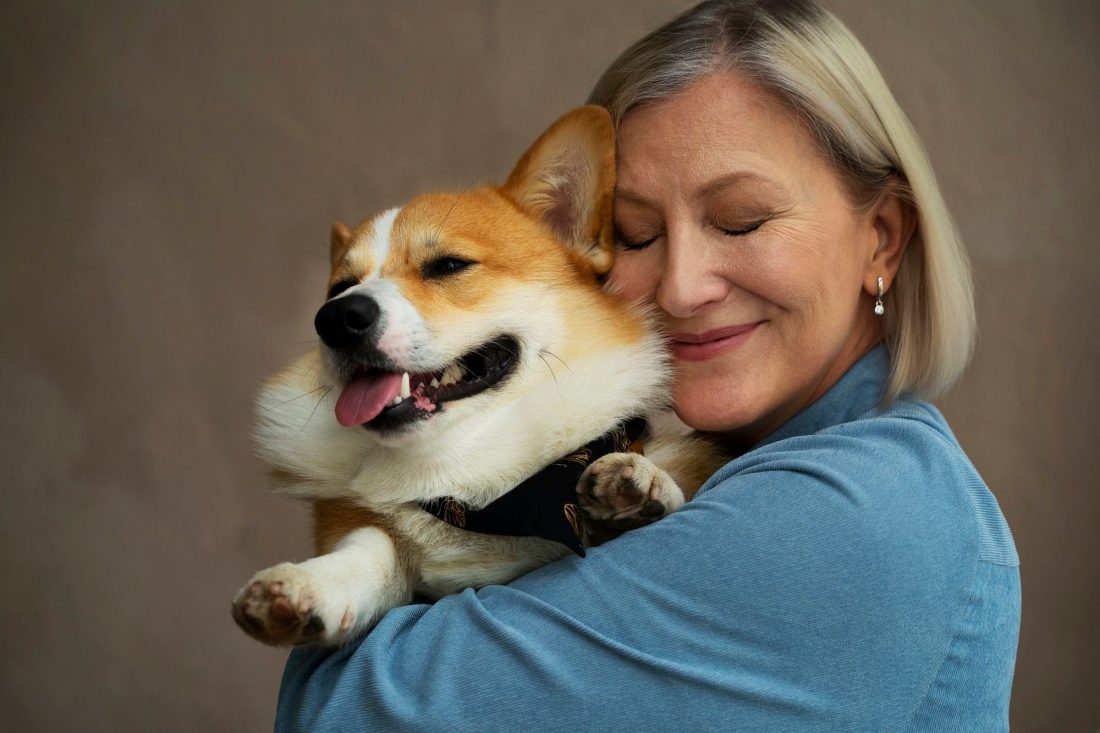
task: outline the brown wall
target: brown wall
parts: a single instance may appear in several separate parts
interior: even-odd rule
[[[9,0],[0,5],[0,336],[0,461],[2,476],[0,626],[6,632],[0,697],[5,730],[171,731],[268,729],[284,653],[251,643],[231,624],[227,601],[254,569],[308,552],[303,508],[265,494],[247,436],[251,395],[259,381],[311,342],[311,315],[324,287],[327,228],[335,218],[354,221],[430,187],[459,186],[502,175],[528,142],[559,113],[581,101],[601,68],[630,40],[683,5],[673,0],[414,2],[37,2]],[[1023,561],[1024,619],[1013,712],[1016,730],[1094,730],[1100,723],[1098,542],[1100,453],[1097,444],[1100,256],[1097,246],[1100,6],[1088,0],[835,0],[832,5],[866,41],[927,143],[974,259],[982,330],[980,348],[967,378],[941,405],[1011,521]]]

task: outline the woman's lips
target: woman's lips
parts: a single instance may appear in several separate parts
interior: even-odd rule
[[[673,334],[671,341],[671,350],[675,358],[687,361],[700,361],[710,359],[744,343],[763,321],[753,323],[730,326],[697,334],[684,332]]]

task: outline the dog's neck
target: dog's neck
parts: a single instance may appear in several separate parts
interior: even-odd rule
[[[470,506],[450,496],[419,503],[422,509],[458,528],[486,534],[543,538],[563,544],[580,556],[585,556],[579,506],[575,489],[585,469],[598,459],[611,453],[635,451],[646,425],[644,418],[634,418],[619,423],[610,431],[560,457],[483,507]]]

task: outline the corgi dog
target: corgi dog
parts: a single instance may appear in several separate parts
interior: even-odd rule
[[[615,254],[611,210],[615,181],[615,134],[607,111],[591,106],[573,110],[553,124],[521,158],[503,186],[421,195],[352,229],[334,225],[327,299],[315,317],[320,346],[268,381],[257,398],[257,443],[281,491],[313,501],[316,556],[301,563],[283,563],[258,573],[242,587],[233,603],[233,617],[247,633],[268,644],[340,643],[370,628],[388,610],[418,597],[433,599],[470,587],[502,582],[678,508],[723,461],[706,442],[683,437],[655,438],[646,430],[638,441],[641,419],[667,409],[671,368],[663,339],[647,306],[619,298],[603,284]],[[576,474],[542,476],[570,465],[578,466]]]

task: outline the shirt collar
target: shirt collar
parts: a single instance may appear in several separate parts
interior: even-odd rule
[[[758,443],[755,447],[767,445],[790,437],[813,434],[829,427],[854,420],[878,406],[884,393],[890,369],[890,357],[884,345],[879,344],[864,355],[820,398]]]

